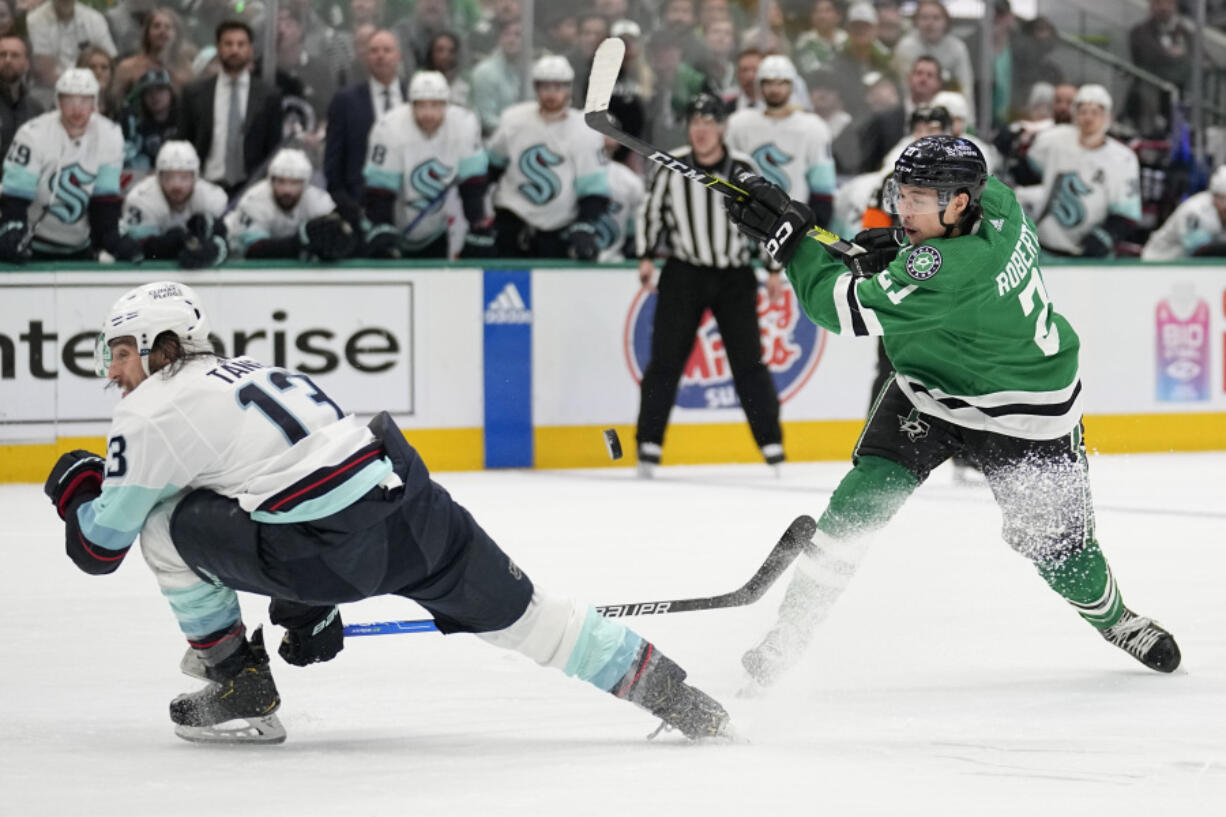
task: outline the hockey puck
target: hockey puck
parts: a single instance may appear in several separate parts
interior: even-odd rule
[[[621,458],[623,454],[622,447],[616,429],[610,428],[603,431],[604,440],[609,456],[613,460],[617,460]]]

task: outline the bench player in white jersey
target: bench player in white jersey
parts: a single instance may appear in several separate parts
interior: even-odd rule
[[[227,259],[228,248],[222,216],[227,204],[227,196],[220,187],[199,177],[200,161],[193,145],[188,141],[172,140],[164,143],[156,156],[154,174],[137,183],[126,195],[120,227],[121,234],[140,240],[144,256],[151,260],[176,260],[184,268],[192,269],[218,265]]]
[[[233,253],[250,258],[277,258],[338,260],[350,257],[358,248],[358,235],[338,211],[332,197],[325,191],[310,184],[313,168],[303,150],[283,147],[269,164],[267,177],[255,184],[242,194],[237,205],[224,219]]]
[[[829,128],[822,119],[793,105],[791,99],[796,73],[791,61],[783,55],[769,55],[759,64],[756,78],[765,108],[743,108],[733,113],[728,122],[726,142],[730,148],[750,155],[765,178],[782,188],[793,198],[807,202],[813,211],[819,226],[827,226],[831,220],[835,187],[835,169]]]
[[[1143,249],[1141,259],[1147,261],[1168,261],[1187,256],[1213,257],[1226,256],[1226,165],[1218,167],[1212,176],[1207,190],[1194,194],[1180,204],[1162,226],[1152,234]]]
[[[608,208],[610,194],[603,138],[584,123],[582,113],[569,105],[574,72],[565,57],[550,55],[539,58],[531,71],[537,101],[519,103],[506,108],[488,145],[490,176],[497,179],[493,196],[496,256],[501,257],[570,257],[587,261],[595,260],[600,252],[595,224]]]
[[[1111,122],[1112,98],[1102,85],[1086,84],[1079,89],[1074,99],[1074,124],[1054,126],[1036,136],[1027,157],[1030,165],[1043,178],[1040,185],[1018,189],[1018,198],[1034,216],[1042,249],[1062,256],[1106,257],[1112,254],[1115,243],[1128,237],[1141,215],[1139,163],[1135,154],[1125,145],[1106,134]]]
[[[3,165],[3,193],[0,197],[0,262],[18,263],[27,259],[90,259],[101,249],[120,261],[140,261],[139,243],[121,236],[118,227],[121,205],[120,178],[123,162],[123,137],[119,126],[97,113],[98,82],[88,68],[63,71],[56,83],[57,108],[22,124],[14,136]]]
[[[373,226],[367,236],[367,256],[376,257],[448,258],[448,218],[444,206],[451,187],[457,186],[469,227],[466,248],[492,248],[492,226],[484,202],[488,159],[481,141],[480,122],[472,111],[449,103],[450,89],[444,74],[436,71],[418,71],[410,81],[407,106],[399,106],[381,117],[372,128],[363,176],[365,181],[364,209]]]
[[[600,251],[598,259],[601,263],[615,263],[624,261],[626,256],[624,249],[628,242],[633,243],[636,227],[635,216],[646,194],[644,179],[626,164],[616,161],[613,156],[620,144],[605,136],[605,148],[610,160],[607,166],[610,190],[610,203],[607,211],[597,222],[597,234]]]
[[[59,458],[44,488],[65,523],[68,556],[87,574],[112,573],[137,539],[190,646],[182,668],[209,681],[205,688],[173,699],[169,711],[178,735],[192,741],[281,742],[286,733],[274,713],[281,704],[259,628],[248,641],[235,590],[271,596],[270,619],[287,628],[278,653],[289,663],[301,666],[334,658],[344,645],[338,604],[387,593],[412,598],[431,612],[441,633],[469,632],[633,702],[693,738],[729,735],[728,714],[718,702],[684,682],[686,672],[620,621],[538,587],[431,475],[386,411],[368,425],[347,414],[306,375],[264,365],[250,358],[219,359],[208,341],[209,322],[197,295],[183,284],[160,282],[131,289],[108,310],[96,351],[98,369],[123,391],[109,433],[106,459],[78,449]]]

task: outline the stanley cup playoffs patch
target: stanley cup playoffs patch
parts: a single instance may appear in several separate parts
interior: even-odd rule
[[[942,257],[940,251],[930,245],[920,245],[908,257],[905,264],[906,271],[913,278],[917,280],[926,280],[934,276],[942,266]]]

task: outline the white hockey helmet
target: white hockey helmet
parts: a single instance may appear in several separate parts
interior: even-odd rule
[[[785,56],[776,54],[767,56],[761,60],[757,70],[756,79],[758,83],[768,80],[779,80],[793,82],[796,77],[796,70],[791,60]]]
[[[111,355],[110,342],[116,338],[134,337],[144,371],[149,375],[148,355],[157,337],[163,332],[172,331],[184,346],[190,345],[196,348],[208,348],[209,323],[199,299],[192,289],[184,284],[168,281],[160,281],[136,287],[120,297],[108,311],[105,323],[96,343],[94,357],[96,374],[105,377],[110,364]]]
[[[1113,107],[1113,100],[1108,90],[1102,85],[1090,83],[1080,86],[1073,100],[1073,111],[1082,103],[1096,104],[1103,107],[1107,115],[1111,115]]]
[[[164,143],[157,154],[155,168],[158,172],[165,171],[189,171],[198,174],[200,167],[200,160],[193,145],[189,142],[182,140],[171,140]]]
[[[534,64],[532,70],[532,82],[547,82],[572,83],[574,78],[574,71],[570,63],[565,57],[557,55],[546,55],[539,58]]]
[[[1226,165],[1222,165],[1217,168],[1212,175],[1209,182],[1209,189],[1212,194],[1226,196]]]
[[[99,84],[93,72],[87,68],[71,68],[64,71],[59,77],[55,85],[55,93],[57,97],[61,95],[80,95],[97,97],[99,93]]]
[[[418,71],[413,75],[409,85],[408,98],[410,102],[421,101],[448,101],[450,97],[450,91],[448,83],[444,75],[437,71]]]
[[[311,162],[302,150],[294,148],[283,148],[278,152],[269,165],[268,178],[284,178],[308,181],[313,173],[313,168]]]
[[[949,113],[951,118],[960,118],[965,121],[969,121],[969,111],[966,99],[963,94],[953,91],[941,91],[934,96],[928,107],[944,107]]]

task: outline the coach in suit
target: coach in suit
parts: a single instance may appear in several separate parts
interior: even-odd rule
[[[381,30],[370,36],[365,61],[369,79],[349,86],[336,93],[329,107],[324,159],[324,170],[328,191],[339,206],[358,206],[362,199],[363,183],[362,175],[370,132],[377,118],[406,99],[405,86],[399,80],[400,54],[397,37],[389,30]]]
[[[282,107],[279,91],[251,74],[252,53],[252,31],[246,23],[227,19],[218,25],[216,31],[216,48],[222,71],[218,75],[193,82],[183,89],[180,125],[181,137],[191,142],[202,160],[202,177],[223,187],[230,194],[244,185],[276,150],[282,139]]]

